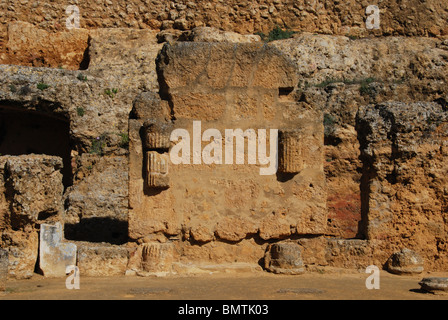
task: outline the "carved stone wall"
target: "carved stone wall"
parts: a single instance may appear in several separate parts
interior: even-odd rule
[[[130,148],[131,170],[130,193],[129,234],[132,239],[150,239],[162,234],[169,237],[178,237],[186,242],[175,242],[177,246],[188,246],[190,241],[205,243],[212,241],[235,242],[254,237],[264,240],[280,239],[294,235],[316,235],[325,233],[326,221],[326,203],[325,180],[323,169],[323,133],[322,114],[317,110],[303,110],[295,100],[296,74],[292,64],[280,51],[262,44],[192,43],[180,43],[173,45],[166,44],[157,60],[161,87],[161,96],[166,98],[171,110],[171,119],[161,120],[164,113],[162,100],[156,102],[162,110],[154,114],[155,119],[142,118],[130,121],[131,144]],[[184,130],[190,137],[179,154],[188,152],[187,162],[179,163],[168,162],[168,171],[155,160],[168,159],[175,146],[183,139],[172,139],[170,151],[164,154],[154,151],[143,152],[153,143],[148,143],[149,132],[144,122],[159,119],[160,123],[171,124],[173,130]],[[300,130],[300,135],[289,135],[295,141],[286,143],[284,138],[279,140],[284,152],[279,154],[280,163],[288,162],[290,170],[274,170],[268,175],[259,174],[269,163],[261,163],[259,156],[264,153],[259,144],[264,129],[267,137],[266,154],[272,153],[271,145],[277,145],[277,136],[270,136],[272,128],[278,130],[282,138],[292,130]],[[243,139],[244,149],[240,148],[237,138],[225,134],[236,129],[247,134]],[[153,108],[154,100],[149,100],[147,107],[140,103],[133,109],[139,114],[149,114],[141,110]],[[164,190],[149,187],[159,187],[159,179],[165,174],[170,178]],[[150,178],[146,188],[141,174],[146,171]],[[165,141],[167,134],[159,124],[159,136]],[[207,148],[213,149],[211,162],[207,162]],[[200,150],[195,150],[194,141],[198,136]],[[230,146],[232,150],[231,158],[227,157],[226,149]],[[213,138],[205,136],[206,131],[213,133]],[[241,149],[244,153],[241,158],[237,154]],[[251,149],[252,142],[258,149]],[[252,258],[240,257],[244,261]]]

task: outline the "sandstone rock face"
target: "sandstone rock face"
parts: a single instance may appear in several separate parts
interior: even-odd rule
[[[35,271],[36,263],[38,259],[39,241],[39,237],[38,232],[29,226],[23,231],[17,231],[7,230],[2,233],[2,241],[9,254],[9,275],[14,278],[19,279],[27,279],[32,277]]]
[[[386,38],[351,40],[349,38],[324,35],[317,40],[314,35],[304,33],[292,39],[272,42],[272,45],[278,48],[294,61],[299,78],[299,85],[303,93],[300,99],[305,106],[324,109],[325,158],[324,165],[326,175],[328,216],[327,232],[343,238],[364,237],[359,226],[361,219],[361,196],[360,185],[362,166],[360,158],[360,143],[356,126],[356,117],[359,106],[390,101],[412,102],[419,101],[440,101],[442,106],[445,102],[446,91],[441,84],[447,81],[447,67],[443,57],[446,53],[442,40],[423,38],[406,38],[406,41],[397,41],[399,38]],[[428,61],[439,61],[433,65]]]
[[[171,110],[167,100],[161,100],[160,96],[158,93],[146,91],[138,95],[135,99],[133,103],[132,116],[137,119],[153,119],[156,121],[164,121],[166,122],[171,119]]]
[[[397,274],[418,274],[423,272],[424,268],[423,264],[423,260],[420,255],[413,251],[406,248],[402,249],[402,250],[391,255],[386,264],[386,267],[389,272]]]
[[[284,274],[301,274],[305,271],[301,255],[301,250],[299,245],[295,243],[289,242],[285,242],[283,243],[277,243],[273,244],[268,247],[267,252],[264,259],[265,267],[268,270],[275,273]]]
[[[129,86],[136,86],[141,90],[154,90],[158,87],[155,64],[155,59],[163,44],[157,44],[156,31],[148,30],[139,30],[115,28],[105,29],[92,30],[89,35],[90,39],[89,52],[89,59],[88,70],[100,77],[110,80],[118,80],[116,88],[120,87],[120,91]],[[132,94],[127,90],[123,90],[123,94]],[[135,98],[136,92],[132,98]]]
[[[5,183],[7,189],[6,193],[11,202],[11,222],[15,228],[23,227],[28,224],[49,221],[60,221],[63,210],[62,201],[63,188],[61,171],[62,165],[62,159],[55,157],[33,155],[35,156],[24,156],[12,157],[6,161],[5,168],[5,173],[8,177]]]
[[[0,60],[2,64],[16,64],[37,67],[51,67],[55,68],[60,67],[68,69],[77,70],[84,68],[85,51],[88,46],[89,31],[85,29],[80,29],[66,30],[55,33],[45,30],[27,22],[18,21],[14,22],[10,22],[7,27],[7,42],[5,48],[6,53],[0,55]]]
[[[433,103],[386,103],[373,106],[360,108],[358,116],[358,124],[363,162],[363,181],[360,189],[365,191],[365,210],[369,209],[364,224],[366,236],[370,239],[384,239],[395,244],[418,247],[423,257],[430,256],[436,249],[440,240],[446,237],[443,232],[445,199],[444,192],[446,166],[445,155],[446,134],[444,129],[447,124],[446,115],[441,105]]]
[[[189,234],[194,241],[201,243],[205,243],[214,240],[214,235],[213,233],[208,226],[200,224],[196,225],[198,226],[193,226],[191,229]],[[218,236],[223,239],[226,239],[230,241],[237,241],[241,239],[242,239],[242,236],[238,237],[237,235],[233,236],[227,237],[221,233],[219,235],[218,226],[216,232],[217,234],[218,232]],[[232,229],[236,227],[236,225],[232,225]],[[243,236],[243,237],[246,235],[245,232]]]
[[[168,2],[155,2],[148,5],[135,1],[116,0],[112,5],[105,6],[100,3],[77,3],[79,10],[81,28],[90,29],[106,28],[159,29],[167,29],[190,30],[196,27],[208,26],[223,30],[252,34],[258,31],[268,32],[275,26],[288,26],[293,29],[312,33],[363,36],[371,34],[383,35],[432,36],[446,35],[448,31],[446,26],[447,14],[443,3],[437,0],[423,2],[411,0],[404,4],[397,0],[379,4],[381,25],[379,30],[367,30],[365,23],[367,18],[366,9],[369,4],[358,0],[349,3],[326,1],[264,1],[243,2],[234,0],[223,3],[216,0],[201,2],[187,2],[179,0]],[[53,34],[66,33],[69,40],[78,29],[67,30],[65,26],[70,15],[65,13],[68,4],[62,1],[55,1],[50,4],[38,3],[31,5],[27,3],[3,3],[1,9],[3,13],[0,22],[0,42],[7,60],[8,54],[8,24],[12,21],[24,21],[38,27],[52,35],[45,38],[59,38]],[[57,53],[60,49],[65,56],[72,52],[83,55],[81,48],[85,48],[86,40],[81,47],[72,47],[75,51],[58,48],[53,40],[44,41],[40,38],[32,38],[31,45],[43,43],[30,52],[35,52],[53,50]],[[65,42],[56,42],[56,44],[65,44]]]
[[[62,159],[58,157],[41,155],[29,155],[25,156],[1,156],[2,169],[2,189],[4,193],[1,198],[4,211],[4,218],[2,226],[2,244],[9,252],[9,274],[17,279],[28,278],[33,275],[38,257],[39,240],[38,231],[40,224],[59,222],[63,220],[63,208],[62,197],[64,189],[61,172],[62,166]]]
[[[243,43],[249,43],[262,41],[260,35],[242,35],[238,33],[233,32],[229,32],[218,30],[214,28],[206,27],[196,27],[189,32],[185,32],[181,37],[183,41],[206,42],[220,42]]]
[[[130,255],[127,272],[168,272],[168,265],[178,263],[193,269],[195,264],[259,263],[271,241],[297,239],[304,265],[361,268],[371,264],[384,265],[391,254],[406,246],[419,252],[428,270],[446,270],[446,170],[446,108],[448,101],[447,41],[442,38],[380,37],[357,39],[333,34],[360,36],[370,34],[443,35],[446,17],[439,2],[386,3],[381,6],[381,30],[365,31],[365,3],[327,3],[312,11],[307,3],[238,4],[238,15],[230,3],[175,3],[154,5],[163,8],[156,17],[145,16],[129,2],[118,16],[128,15],[127,23],[141,29],[109,28],[127,25],[111,16],[101,20],[81,3],[83,29],[68,32],[52,25],[50,11],[63,5],[55,2],[46,7],[47,20],[10,23],[7,39],[4,23],[0,29],[0,61],[36,67],[0,66],[0,114],[12,110],[31,116],[43,115],[63,122],[69,154],[53,162],[51,155],[11,157],[1,142],[0,173],[0,216],[1,246],[9,252],[9,275],[19,278],[32,277],[38,256],[38,230],[41,223],[63,222],[67,240],[93,242],[82,251],[81,273],[123,274],[128,240],[134,250]],[[239,165],[235,148],[232,164],[206,163],[171,163],[162,171],[161,162],[177,144],[168,138],[174,129],[186,129],[193,143],[194,121],[201,121],[200,139],[207,129],[217,129],[224,139],[225,129],[260,130],[279,129],[278,169],[275,175],[259,175],[264,163],[249,164],[249,151],[243,154],[245,165]],[[264,44],[256,37],[229,32],[269,31],[278,13],[285,23],[293,13],[296,26],[311,33],[295,34],[293,38]],[[22,4],[9,4],[3,17],[24,16]],[[202,138],[200,151],[189,155],[204,155],[220,143]],[[40,14],[40,4],[29,10]],[[161,34],[147,28],[165,28]],[[246,131],[245,149],[252,131]],[[168,255],[160,254],[169,242]],[[163,175],[164,181],[155,181],[156,174]],[[38,68],[61,65],[64,69]],[[430,11],[428,18],[415,18]],[[316,31],[334,35],[312,34]],[[30,52],[40,52],[32,58]]]
[[[68,208],[65,214],[65,237],[70,240],[101,242],[107,242],[115,244],[122,244],[126,242],[128,229],[127,199],[128,195],[128,190],[127,186],[128,174],[127,170],[128,162],[125,157],[117,156],[104,157],[93,154],[84,154],[76,158],[75,179],[73,186],[68,189],[65,195]]]
[[[125,275],[127,267],[129,255],[128,248],[121,246],[113,245],[102,243],[97,243],[77,242],[78,249],[77,253],[78,257],[78,263],[79,271],[81,276],[90,276],[94,277],[99,276],[121,276]]]

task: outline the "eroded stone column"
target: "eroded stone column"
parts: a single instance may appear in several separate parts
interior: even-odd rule
[[[142,256],[142,264],[143,270],[150,273],[163,272],[167,272],[171,271],[171,267],[173,260],[173,252],[174,248],[172,243],[146,243],[143,245]]]

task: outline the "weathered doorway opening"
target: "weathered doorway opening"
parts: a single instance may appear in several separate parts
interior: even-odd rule
[[[15,106],[0,104],[0,155],[12,155],[41,154],[58,156],[63,159],[63,167],[62,171],[63,177],[63,184],[65,189],[73,184],[71,162],[70,133],[69,121],[62,115],[54,114],[26,109]]]

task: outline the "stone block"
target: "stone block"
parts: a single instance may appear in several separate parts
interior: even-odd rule
[[[185,32],[182,35],[181,39],[185,41],[202,42],[220,42],[241,43],[245,43],[260,42],[262,38],[258,35],[243,35],[235,32],[227,31],[220,30],[212,27],[197,27],[189,31]]]
[[[419,282],[419,286],[420,284],[422,290],[433,293],[441,293],[448,294],[448,278],[446,277],[427,277],[429,278],[424,278]]]
[[[143,92],[134,100],[133,105],[132,113],[136,119],[154,119],[163,121],[170,119],[170,109],[167,101],[161,100],[159,94],[152,92]]]
[[[78,265],[81,276],[120,276],[125,275],[129,257],[128,247],[104,244],[88,243],[83,243],[78,245]]]
[[[397,274],[417,274],[422,273],[424,269],[423,264],[423,259],[419,254],[414,251],[410,250],[404,247],[401,251],[393,253],[388,260],[386,264],[387,270],[392,273]]]
[[[197,92],[193,91],[173,93],[172,98],[174,112],[176,116],[176,119],[190,119],[194,120],[198,119],[209,120],[216,120],[220,119],[224,116],[226,108],[226,97],[224,93],[206,92]]]
[[[39,240],[38,232],[33,230],[31,231],[14,231],[6,230],[2,232],[2,237],[7,244],[8,242],[9,264],[9,274],[12,278],[19,279],[28,279],[32,277],[34,273],[36,263],[38,258]]]
[[[255,234],[258,230],[255,224],[251,221],[245,218],[241,217],[226,217],[217,223],[215,231],[216,236],[221,239],[234,242],[239,241],[245,238],[249,234]]]
[[[168,188],[169,186],[168,166],[169,162],[169,154],[161,154],[157,152],[153,151],[146,152],[146,159],[147,163],[146,168],[147,177],[146,178],[148,188]]]
[[[291,223],[281,215],[277,214],[269,214],[263,218],[260,222],[259,231],[259,235],[262,239],[266,240],[271,239],[280,239],[288,237],[292,233],[291,227]]]
[[[283,52],[272,46],[264,46],[258,48],[258,62],[257,60],[258,66],[264,66],[257,68],[253,75],[253,86],[257,86],[267,88],[278,88],[284,91],[288,91],[295,87],[298,81],[294,64]]]
[[[232,120],[239,120],[248,119],[255,120],[258,114],[258,107],[259,109],[257,94],[253,94],[245,92],[233,92],[232,103],[228,104],[229,112],[232,116]]]
[[[37,231],[26,232],[20,231],[3,231],[2,237],[6,240],[5,242],[9,244],[8,248],[9,256],[9,275],[16,279],[28,279],[33,276],[38,256],[39,246],[39,236]]]
[[[444,189],[447,182],[446,171],[446,156],[443,152],[447,138],[446,129],[448,118],[442,105],[431,102],[386,102],[377,104],[359,107],[356,129],[359,134],[360,148],[363,167],[362,188],[367,196],[363,200],[369,211],[365,216],[363,232],[368,239],[386,239],[390,241],[419,238],[421,252],[431,252],[433,244],[445,238],[444,221],[440,214],[443,209]],[[428,221],[429,223],[418,224],[418,228],[415,227],[415,221]]]
[[[245,87],[250,86],[268,88],[292,88],[296,85],[298,80],[293,62],[283,53],[275,47],[258,43],[240,43],[236,44],[227,42],[214,43],[198,42],[180,42],[173,44],[165,44],[158,60],[158,67],[167,86],[172,89],[188,86],[197,82],[208,85],[216,89],[222,88],[223,83],[215,80],[218,74],[224,75],[225,79],[230,78],[227,84],[233,87]],[[228,59],[229,62],[222,64],[223,58]]]
[[[269,246],[265,255],[264,261],[265,265],[265,269],[269,271],[274,273],[295,275],[304,273],[304,268],[301,254],[301,250],[300,246],[296,243],[290,242],[285,242],[283,243],[275,243]]]
[[[40,233],[39,256],[39,267],[45,277],[64,277],[66,274],[66,267],[70,265],[76,265],[77,246],[75,244],[63,242],[63,233],[62,226],[59,222],[54,225],[41,224]]]
[[[2,64],[20,65],[55,68],[61,65],[64,69],[75,70],[79,70],[84,58],[85,51],[89,45],[89,30],[81,28],[75,28],[71,30],[65,30],[61,32],[50,32],[43,28],[40,28],[30,23],[21,21],[11,21],[8,25],[7,46],[9,54],[7,61],[3,61]]]
[[[15,227],[20,227],[30,223],[41,223],[47,221],[54,221],[60,220],[60,215],[63,210],[62,200],[62,196],[64,188],[62,180],[62,175],[61,171],[63,164],[61,157],[41,155],[22,155],[8,158],[5,167],[5,173],[8,177],[6,183],[7,193],[8,197],[11,202],[11,208],[12,222]]]
[[[210,231],[208,227],[204,225],[199,225],[195,227],[191,227],[190,234],[194,241],[201,242],[199,243],[204,243],[212,241],[214,238],[214,233]]]
[[[0,292],[5,291],[6,289],[6,284],[8,275],[9,257],[8,251],[4,249],[0,248]]]

